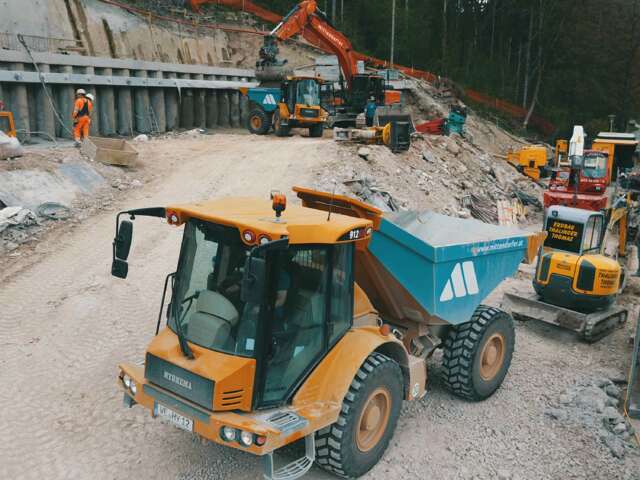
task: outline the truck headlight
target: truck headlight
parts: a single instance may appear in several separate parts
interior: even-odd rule
[[[130,383],[130,389],[131,393],[135,396],[137,393],[137,387],[135,382],[131,380]]]
[[[130,388],[131,383],[131,379],[129,375],[125,374],[124,375],[122,378],[122,380],[124,384],[127,388]]]
[[[248,447],[252,445],[253,441],[253,434],[249,432],[243,430],[240,434],[240,443],[245,446]]]
[[[235,429],[231,427],[226,426],[221,429],[221,437],[226,441],[232,441],[236,439],[236,431]]]

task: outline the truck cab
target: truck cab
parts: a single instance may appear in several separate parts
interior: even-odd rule
[[[570,168],[553,169],[551,176],[548,190],[543,194],[545,208],[554,205],[560,205],[583,208],[594,211],[606,210],[610,205],[611,195],[609,191],[611,172],[613,166],[608,152],[597,149],[584,150],[580,165]]]
[[[262,135],[267,134],[272,126],[277,136],[287,136],[292,128],[309,128],[309,137],[321,137],[327,120],[328,114],[321,104],[321,88],[324,82],[318,77],[306,77],[288,76],[276,86],[264,86],[240,90],[243,94],[248,96],[251,106],[248,128],[252,133]]]

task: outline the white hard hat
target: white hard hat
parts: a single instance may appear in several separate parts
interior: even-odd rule
[[[94,95],[90,93],[88,94],[86,94],[86,98],[90,99],[93,103],[94,99]]]
[[[86,93],[87,92],[83,89],[81,88],[76,90],[76,95],[85,95]]]

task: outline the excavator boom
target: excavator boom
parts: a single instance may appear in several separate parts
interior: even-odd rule
[[[341,69],[349,87],[351,87],[354,76],[357,72],[357,57],[349,40],[346,36],[332,26],[326,16],[318,7],[316,0],[304,0],[287,14],[272,31],[271,35],[281,41],[287,40],[299,33],[309,42],[333,53],[337,56]]]
[[[190,8],[196,12],[201,12],[201,5],[209,4],[218,5],[248,12],[253,14],[269,22],[278,24],[282,20],[281,16],[255,4],[249,0],[186,0],[185,2]]]

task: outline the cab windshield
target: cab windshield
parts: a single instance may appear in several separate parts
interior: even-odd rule
[[[297,83],[297,102],[309,106],[316,106],[320,105],[320,87],[317,81],[310,79],[305,80],[299,80]]]
[[[583,162],[583,168],[582,175],[587,178],[602,178],[606,176],[607,162],[607,156],[600,154],[589,154],[585,156]]]
[[[236,229],[213,224],[198,220],[192,219],[186,223],[180,259],[176,275],[175,287],[169,323],[169,327],[175,332],[176,321],[180,322],[182,332],[186,340],[208,349],[250,357],[254,355],[257,323],[260,305],[241,302],[240,287],[245,261],[249,253],[248,247],[243,244]]]

